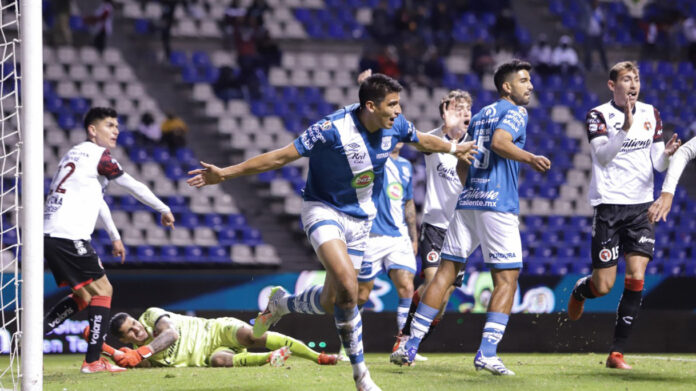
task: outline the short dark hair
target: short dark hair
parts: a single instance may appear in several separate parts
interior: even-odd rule
[[[366,79],[360,84],[359,91],[359,101],[361,107],[365,107],[367,101],[372,101],[378,104],[385,98],[387,94],[395,92],[399,93],[404,89],[397,80],[383,74],[376,73]]]
[[[106,118],[118,118],[118,113],[113,108],[101,107],[93,107],[85,115],[83,123],[85,131],[87,131],[88,127],[98,121],[102,120]]]
[[[130,315],[124,312],[119,312],[111,318],[109,330],[111,335],[119,339],[123,337],[123,335],[120,329],[123,324]]]
[[[502,86],[505,82],[508,76],[517,72],[521,70],[525,70],[530,71],[532,67],[530,63],[519,59],[514,59],[500,65],[496,70],[494,74],[494,83],[497,90],[499,94],[503,94]]]

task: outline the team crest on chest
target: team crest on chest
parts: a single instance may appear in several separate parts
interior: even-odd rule
[[[382,139],[382,141],[381,146],[382,150],[388,150],[391,148],[392,144],[392,137],[390,136],[384,136]]]
[[[652,126],[650,122],[648,121],[647,120],[644,124],[644,127],[646,131],[650,131],[652,130]]]

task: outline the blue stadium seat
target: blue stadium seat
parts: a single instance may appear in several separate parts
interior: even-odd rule
[[[571,271],[574,273],[586,275],[590,273],[591,271],[591,263],[588,259],[587,261],[577,262],[572,263],[571,266]]]
[[[148,208],[130,195],[126,195],[121,197],[120,196],[120,201],[119,205],[121,210],[132,212]]]
[[[160,246],[159,257],[159,261],[167,263],[170,262],[180,262],[182,259],[181,254],[177,246],[170,245]]]
[[[191,62],[194,66],[199,67],[206,67],[211,65],[211,61],[209,56],[207,52],[203,51],[194,51],[192,54],[191,58]]]
[[[150,156],[146,148],[137,146],[133,146],[130,150],[130,151],[129,155],[132,162],[138,164],[146,162],[150,160]]]
[[[236,230],[233,228],[222,228],[218,233],[218,241],[220,245],[226,246],[230,246],[238,243]]]
[[[222,263],[231,263],[230,253],[229,252],[228,247],[224,246],[212,246],[207,249],[207,257],[209,262]]]
[[[184,246],[184,261],[189,262],[208,262],[207,257],[203,250],[203,248],[199,246]]]
[[[77,122],[73,113],[68,111],[64,111],[59,113],[58,117],[57,122],[60,128],[64,130],[72,130],[77,126]]]
[[[171,155],[168,148],[164,147],[155,147],[152,151],[152,157],[154,161],[161,164],[165,164],[166,163],[171,159]]]
[[[242,242],[250,246],[255,246],[264,242],[262,241],[261,234],[259,230],[254,228],[249,228],[244,230],[242,234]]]
[[[558,275],[560,276],[568,274],[570,270],[569,263],[565,262],[560,262],[557,260],[554,262],[550,263],[549,268],[549,272],[553,275]]]
[[[70,99],[70,109],[71,109],[73,113],[86,113],[88,110],[90,106],[89,102],[87,99],[80,97],[75,97]]]
[[[118,140],[118,144],[126,148],[132,148],[136,143],[135,136],[133,132],[124,129],[119,132]]]
[[[546,266],[543,259],[538,258],[534,257],[530,257],[524,261],[523,265],[524,273],[530,275],[544,275],[546,272]]]
[[[175,181],[184,178],[188,177],[188,175],[178,163],[171,162],[166,165],[165,169],[165,173],[166,177]]]
[[[234,229],[239,229],[237,230],[245,229],[247,228],[247,224],[246,220],[244,216],[240,214],[232,214],[228,216],[229,220],[229,226]]]
[[[140,245],[142,246],[137,246],[136,253],[137,260],[143,263],[148,263],[155,262],[159,261],[158,257],[157,257],[155,249],[153,246],[145,245]]]
[[[176,224],[182,227],[187,228],[195,228],[199,226],[199,219],[197,215],[193,213],[187,211],[180,214],[176,220]]]
[[[181,51],[172,51],[170,54],[169,61],[171,65],[178,67],[183,67],[187,65],[188,61],[187,57],[185,53]]]
[[[225,220],[222,215],[215,213],[204,214],[204,226],[211,228],[216,231],[221,230],[225,224]]]

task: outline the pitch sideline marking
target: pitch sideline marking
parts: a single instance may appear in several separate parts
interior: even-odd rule
[[[675,357],[653,356],[630,355],[629,355],[625,356],[628,358],[647,359],[652,359],[668,361],[693,362],[696,362],[696,359],[685,358]]]

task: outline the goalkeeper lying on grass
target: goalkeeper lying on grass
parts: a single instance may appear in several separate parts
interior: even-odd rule
[[[266,332],[259,338],[254,338],[249,324],[238,319],[230,317],[210,319],[175,314],[152,306],[144,312],[138,320],[123,312],[114,315],[111,320],[110,333],[124,343],[134,345],[137,349],[131,349],[126,347],[116,350],[104,343],[103,352],[111,356],[118,365],[126,367],[145,366],[188,367],[204,367],[260,366],[269,363],[274,366],[282,366],[291,354],[313,361],[321,365],[334,365],[337,361],[337,356],[316,352],[297,339],[273,332]],[[248,353],[246,348],[267,348],[272,352],[258,353]]]

